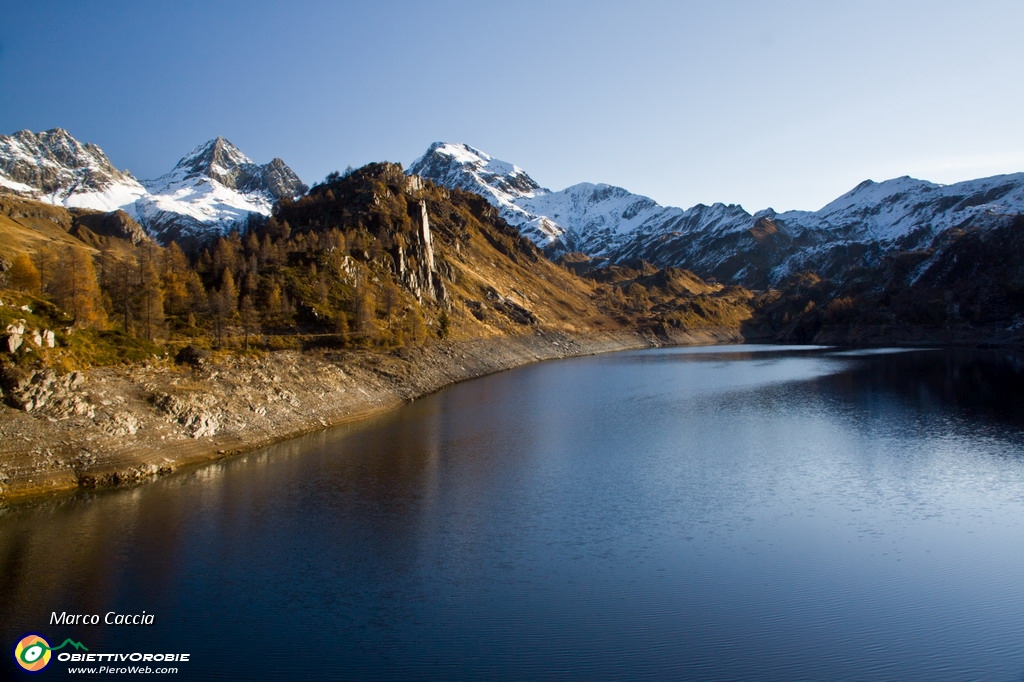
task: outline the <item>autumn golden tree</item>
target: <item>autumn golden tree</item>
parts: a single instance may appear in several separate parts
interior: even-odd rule
[[[245,349],[248,350],[251,336],[260,334],[261,330],[259,321],[260,317],[250,295],[243,295],[239,304],[239,316],[243,331]]]
[[[278,317],[281,313],[283,305],[282,290],[279,282],[272,282],[267,291],[265,298],[263,310],[264,315],[267,320],[273,320]]]
[[[48,248],[39,248],[32,259],[39,273],[41,282],[40,287],[40,292],[45,293],[51,289],[54,277],[56,273],[61,266],[60,260],[55,252]]]
[[[377,342],[379,335],[379,330],[376,323],[376,300],[372,289],[363,282],[355,288],[353,299],[353,311],[355,319],[355,331],[359,339],[363,341],[365,345],[372,345]]]
[[[161,285],[164,292],[165,311],[172,316],[185,314],[194,303],[192,293],[188,282],[190,274],[194,274],[190,269],[187,257],[176,242],[172,242],[162,251]]]
[[[27,253],[22,252],[16,256],[8,272],[8,284],[12,287],[26,293],[38,296],[41,292],[41,277],[40,272]]]
[[[216,335],[219,341],[223,341],[226,327],[234,321],[238,314],[238,292],[231,269],[225,268],[222,274],[220,288],[210,297]]]
[[[219,238],[214,247],[212,255],[212,266],[214,272],[222,272],[225,268],[229,269],[233,272],[237,272],[241,263],[242,257],[242,245],[240,235],[236,232],[232,232],[228,236]]]
[[[107,307],[114,319],[119,321],[125,333],[131,333],[131,325],[134,320],[136,286],[136,273],[139,265],[134,258],[119,258],[110,252],[104,252],[101,257],[101,286],[106,296]]]
[[[106,315],[102,305],[102,296],[95,269],[91,256],[83,249],[69,248],[65,253],[62,267],[56,270],[52,284],[51,292],[55,301],[73,317],[75,326],[84,327],[103,327],[106,322]]]
[[[140,266],[138,318],[142,329],[143,335],[148,341],[152,341],[157,337],[162,335],[164,326],[164,291],[159,270],[153,252],[144,250],[144,256]]]
[[[422,346],[426,341],[428,333],[427,325],[421,312],[418,307],[414,307],[409,313],[406,319],[406,330],[404,335],[405,343],[417,346]]]

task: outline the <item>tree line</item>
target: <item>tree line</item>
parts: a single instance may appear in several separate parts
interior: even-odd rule
[[[426,322],[414,297],[400,286],[380,264],[384,255],[382,242],[360,228],[293,231],[288,222],[272,219],[223,236],[190,258],[174,241],[165,246],[146,241],[132,250],[107,249],[94,253],[85,247],[40,247],[33,253],[19,252],[5,273],[7,287],[53,302],[69,316],[71,327],[118,331],[155,343],[178,341],[225,346],[272,344],[283,337],[302,335],[327,338],[338,345],[393,347],[425,342],[427,334]]]

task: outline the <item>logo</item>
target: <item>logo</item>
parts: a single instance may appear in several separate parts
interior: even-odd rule
[[[47,641],[40,636],[35,634],[26,636],[19,641],[15,648],[15,658],[18,664],[27,671],[35,672],[44,668],[49,662],[51,658],[51,651]]]
[[[58,647],[50,647],[47,641],[42,636],[35,634],[28,634],[17,643],[14,652],[15,661],[25,670],[32,672],[37,672],[45,668],[50,661],[52,656],[51,652],[60,649],[69,644],[76,649],[88,650],[82,643],[67,639]]]

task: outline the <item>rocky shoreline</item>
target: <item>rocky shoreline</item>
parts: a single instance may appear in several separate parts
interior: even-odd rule
[[[455,383],[538,361],[662,345],[664,341],[626,331],[583,335],[549,331],[443,343],[391,353],[364,351],[282,351],[256,356],[198,356],[183,364],[165,360],[128,368],[97,368],[62,376],[48,370],[26,373],[8,381],[0,414],[0,500],[7,503],[78,488],[101,488],[140,482],[394,408]],[[741,341],[734,332],[710,330],[671,338],[673,344],[709,344]]]

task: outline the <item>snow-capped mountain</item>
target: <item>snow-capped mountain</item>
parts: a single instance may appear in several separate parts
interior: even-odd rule
[[[950,228],[982,228],[1004,223],[1010,215],[1024,213],[1024,174],[997,176],[945,186],[905,177],[878,183],[867,180],[818,211],[790,211],[779,215],[769,208],[752,215],[738,205],[699,205],[686,209],[661,206],[649,198],[610,185],[582,183],[557,192],[542,188],[518,167],[463,144],[435,143],[408,171],[447,186],[480,193],[501,211],[501,216],[553,256],[573,250],[617,264],[642,259],[661,267],[684,267],[706,277],[758,287],[776,283],[796,272],[808,269],[839,280],[853,267],[876,267],[888,253],[927,248]]]
[[[1002,226],[1014,215],[1024,214],[1024,173],[940,185],[907,177],[880,182],[866,181],[817,211],[791,211],[779,214],[769,208],[751,215],[739,205],[699,205],[686,209],[662,206],[648,198],[611,185],[581,183],[556,192],[542,187],[522,169],[464,144],[434,143],[408,171],[448,187],[479,193],[499,209],[501,216],[553,256],[577,250],[600,262],[625,263],[641,259],[662,267],[684,267],[704,277],[756,287],[770,286],[803,269],[840,281],[853,268],[877,268],[889,254],[904,251],[928,251],[938,257],[953,233]],[[221,136],[196,147],[165,175],[142,184],[126,171],[117,169],[98,146],[80,143],[62,128],[38,133],[23,131],[0,138],[0,190],[63,206],[104,211],[124,210],[161,242],[175,240],[196,244],[242,225],[251,213],[268,215],[277,200],[303,195],[308,189],[280,158],[259,166]]]
[[[196,243],[242,225],[251,213],[269,215],[275,201],[304,194],[308,188],[279,157],[264,165],[257,165],[227,140],[219,137],[196,147],[167,174],[142,184],[127,172],[118,170],[98,146],[79,142],[63,129],[36,133],[21,131],[10,136],[0,136],[0,189],[48,203],[104,211],[122,210],[140,222],[154,237],[163,242],[176,240]]]
[[[36,134],[24,129],[9,136],[0,135],[0,188],[44,202],[68,207],[111,211],[131,205],[147,191],[130,173],[117,170],[99,147],[92,144],[82,144],[63,129],[57,128]]]
[[[524,200],[549,195],[551,191],[541,187],[521,169],[511,164],[495,159],[487,154],[468,145],[437,142],[430,146],[426,153],[410,166],[408,173],[426,178],[446,187],[468,191],[482,195],[499,210],[501,216],[540,246],[546,246],[560,241],[564,231],[554,220],[547,216],[532,213],[519,204]]]
[[[883,182],[865,181],[819,210],[814,212],[792,211],[776,215],[767,211],[761,215],[773,221],[802,248],[793,250],[775,267],[771,281],[777,281],[789,273],[807,269],[817,269],[823,273],[836,274],[846,267],[851,255],[858,255],[853,265],[874,267],[886,254],[897,251],[912,251],[941,246],[943,236],[951,230],[986,229],[1006,224],[1013,215],[1024,214],[1024,172],[941,185],[905,176]]]
[[[257,165],[226,139],[219,137],[196,147],[167,174],[145,184],[150,192],[136,203],[136,210],[142,223],[161,241],[189,239],[200,239],[211,230],[223,233],[245,221],[250,212],[269,216],[275,201],[284,198],[296,198],[309,189],[282,160],[277,158],[264,165]]]
[[[714,229],[724,221],[750,216],[739,207],[716,204],[712,207],[698,206],[688,211],[659,205],[650,198],[607,184],[579,183],[558,192],[543,188],[518,166],[496,159],[467,144],[433,143],[424,155],[410,166],[408,172],[447,186],[481,194],[500,210],[503,218],[552,254],[580,251],[592,256],[612,256],[638,235],[661,231],[667,226],[676,228],[684,226],[690,231]]]

